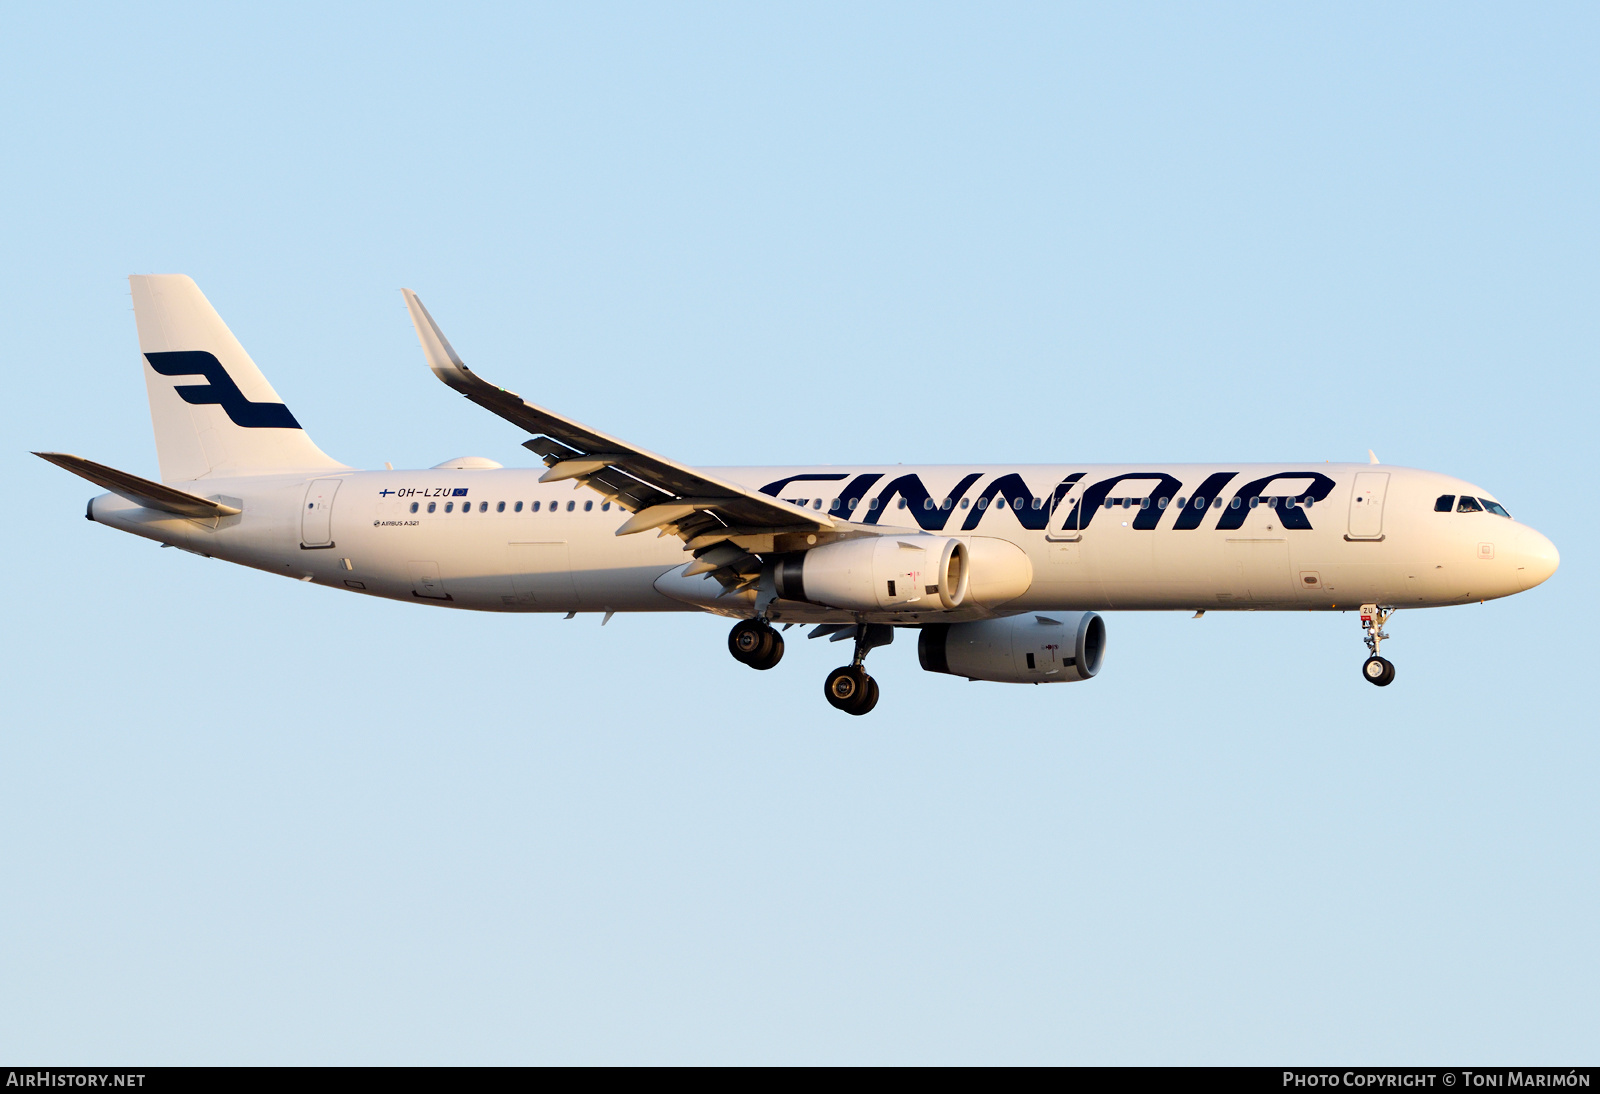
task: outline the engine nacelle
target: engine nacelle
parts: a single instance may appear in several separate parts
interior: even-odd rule
[[[833,543],[779,559],[775,573],[778,594],[782,599],[807,601],[852,611],[904,610],[952,610],[964,604],[970,579],[966,545],[953,538],[917,535],[858,538]]]
[[[1031,613],[1005,618],[953,624],[929,624],[922,627],[918,645],[919,659],[924,670],[995,682],[1033,683],[1082,681],[1098,674],[1105,647],[1105,627],[1102,618],[1092,612],[1044,614]]]
[[[970,579],[965,604],[996,607],[1024,595],[1032,585],[1034,574],[1032,563],[1021,547],[1009,541],[988,537],[973,537],[966,541]]]

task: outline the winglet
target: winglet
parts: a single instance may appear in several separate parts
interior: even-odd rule
[[[1369,449],[1369,463],[1375,465],[1380,463],[1373,450]]]
[[[431,369],[440,379],[452,384],[464,373],[470,374],[471,370],[467,367],[453,348],[416,294],[412,290],[401,288],[404,299],[425,356]]]

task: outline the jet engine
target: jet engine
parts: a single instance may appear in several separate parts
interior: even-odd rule
[[[985,681],[1021,683],[1076,682],[1095,676],[1101,668],[1105,642],[1105,627],[1102,619],[1093,611],[1047,615],[1030,613],[1004,618],[952,624],[923,625],[917,646],[923,669]]]
[[[964,604],[970,579],[967,546],[954,538],[919,535],[865,537],[840,541],[779,559],[775,573],[778,594],[782,599],[807,601],[853,611],[905,610],[952,610]]]
[[[1015,543],[991,537],[974,537],[966,541],[969,569],[971,573],[965,605],[996,607],[1024,595],[1032,585],[1034,571],[1028,555]]]

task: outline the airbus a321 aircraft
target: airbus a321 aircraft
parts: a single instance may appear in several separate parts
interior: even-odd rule
[[[1373,685],[1388,686],[1396,670],[1379,652],[1386,621],[1396,608],[1445,606],[1508,596],[1546,581],[1560,561],[1552,542],[1512,517],[1487,490],[1444,474],[1376,464],[1010,465],[692,468],[585,426],[485,381],[463,363],[414,292],[402,291],[429,367],[450,388],[528,433],[545,470],[510,469],[485,458],[455,458],[425,470],[355,471],[322,453],[188,276],[132,276],[130,282],[160,466],[160,483],[60,452],[37,454],[109,491],[88,502],[87,519],[164,544],[341,590],[444,608],[535,613],[702,611],[736,619],[727,642],[734,658],[758,670],[775,667],[785,648],[777,625],[812,624],[811,636],[853,641],[852,661],[827,675],[824,695],[835,708],[860,716],[875,707],[879,688],[863,668],[868,651],[912,630],[923,669],[977,680],[1029,684],[1088,680],[1100,671],[1106,643],[1102,609],[1359,611],[1369,653],[1361,672]]]

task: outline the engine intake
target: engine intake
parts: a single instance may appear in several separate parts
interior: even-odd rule
[[[918,645],[919,659],[924,670],[995,682],[1032,683],[1083,681],[1099,673],[1105,647],[1105,624],[1095,612],[1079,612],[1049,616],[1032,613],[1005,618],[953,624],[929,624],[922,627]]]

